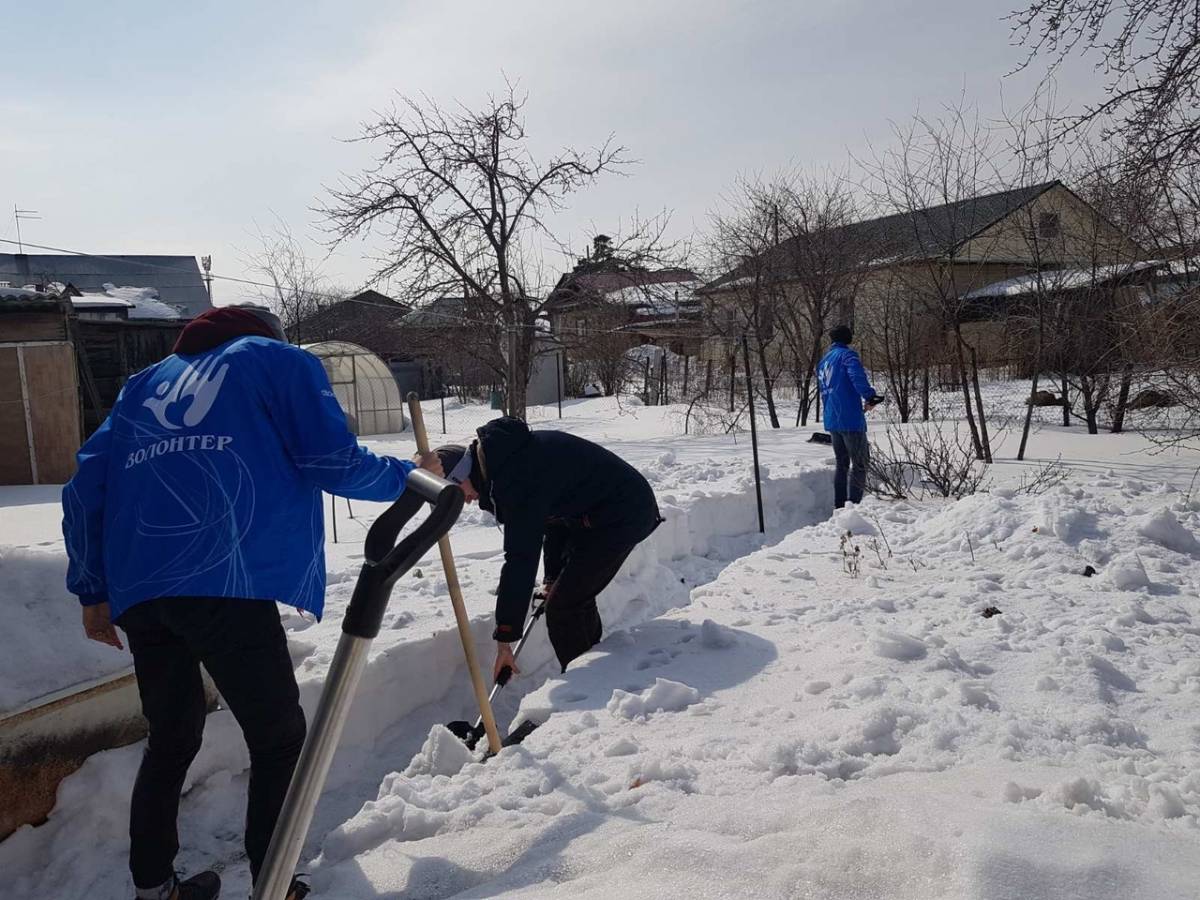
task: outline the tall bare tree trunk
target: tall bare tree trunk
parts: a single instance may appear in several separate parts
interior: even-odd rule
[[[1024,457],[1030,432],[1035,398],[1038,391],[1040,365],[1035,365],[1028,404],[1023,426],[1022,434],[1016,459],[1021,462]]]
[[[930,370],[929,361],[926,359],[923,369],[922,398],[922,415],[923,421],[928,422],[930,418]]]
[[[972,346],[970,350],[971,356],[972,380],[981,436],[981,441],[984,453],[984,461],[989,464],[993,462],[985,408],[983,402],[980,385],[976,349]]]
[[[758,357],[763,383],[763,391],[768,409],[769,417],[772,428],[776,429],[780,427],[773,394],[773,383],[769,373],[767,361],[767,350],[763,341],[758,339]]]
[[[1070,427],[1069,379],[1065,370],[1061,375],[1062,401],[1062,418],[1064,427]]]
[[[1111,433],[1119,433],[1123,431],[1125,415],[1127,411],[1133,376],[1132,366],[1127,364],[1122,372],[1117,401],[1114,408],[1111,429]]]
[[[977,459],[984,460],[985,456],[974,414],[964,350],[964,342],[956,322],[954,327],[955,335],[956,360],[958,369],[957,374],[963,396],[965,413],[970,430],[973,446]]]

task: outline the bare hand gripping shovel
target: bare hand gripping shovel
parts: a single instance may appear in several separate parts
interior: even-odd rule
[[[394,584],[451,529],[462,509],[463,495],[459,487],[420,469],[410,472],[403,495],[372,524],[365,541],[365,560],[343,621],[342,633],[326,679],[324,688],[281,811],[252,900],[284,900],[298,860],[374,638],[378,635]],[[433,507],[427,518],[409,535],[396,544],[401,530],[427,502]]]
[[[473,726],[466,720],[453,721],[447,724],[447,729],[464,742],[470,750],[474,750],[479,741],[486,734],[482,715]],[[513,654],[514,662],[518,658],[538,620],[545,611],[547,600],[546,595],[534,593],[534,599],[539,601],[533,611]],[[528,720],[518,725],[502,742],[503,747],[521,743],[538,725]],[[496,696],[512,677],[512,668],[506,665],[500,671],[488,697],[489,708]]]

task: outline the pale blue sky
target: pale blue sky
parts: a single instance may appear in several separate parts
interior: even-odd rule
[[[12,204],[38,209],[45,218],[22,226],[26,240],[90,252],[213,254],[215,272],[243,275],[238,250],[253,248],[254,221],[269,225],[274,211],[300,233],[314,236],[312,207],[325,184],[364,162],[363,149],[339,142],[399,91],[471,103],[510,76],[529,93],[528,126],[537,149],[594,145],[612,133],[641,163],[628,178],[612,178],[577,196],[555,224],[582,251],[594,225],[610,232],[638,206],[644,213],[670,208],[679,238],[697,229],[740,171],[770,171],[793,162],[821,167],[887,138],[889,123],[953,100],[965,89],[988,116],[999,111],[1002,76],[1022,58],[1001,19],[1015,0],[864,0],[726,3],[673,0],[574,2],[405,2],[401,0],[251,0],[187,3],[63,0],[6,8],[0,107],[0,237],[13,238]],[[372,271],[360,247],[345,248],[327,262],[328,275],[346,285],[361,283]],[[1059,98],[1078,102],[1095,95],[1096,78],[1081,66],[1059,83]],[[1033,82],[1027,76],[1004,83],[1006,98],[1023,99]],[[219,300],[237,299],[242,288],[220,287]]]

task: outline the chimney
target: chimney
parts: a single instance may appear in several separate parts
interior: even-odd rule
[[[594,236],[593,243],[593,259],[598,260],[605,259],[611,256],[611,239],[608,235],[601,234]]]

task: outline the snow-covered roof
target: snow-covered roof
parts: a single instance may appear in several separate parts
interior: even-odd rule
[[[105,282],[101,293],[87,292],[72,298],[72,305],[79,309],[124,307],[129,310],[128,315],[130,319],[144,319],[177,320],[184,317],[180,310],[161,301],[157,289],[152,287],[118,286]]]
[[[1083,268],[1057,269],[1022,275],[989,284],[971,291],[964,295],[965,300],[1011,297],[1034,293],[1080,289],[1100,284],[1140,272],[1164,267],[1164,263],[1157,261],[1122,263]]]
[[[105,295],[88,294],[71,298],[72,306],[78,309],[113,308],[131,308],[135,305],[127,300],[111,297]]]
[[[699,302],[695,292],[703,284],[698,278],[693,280],[629,286],[606,292],[603,299],[607,302],[630,307],[647,315],[660,316],[678,316],[681,310],[695,307]]]

